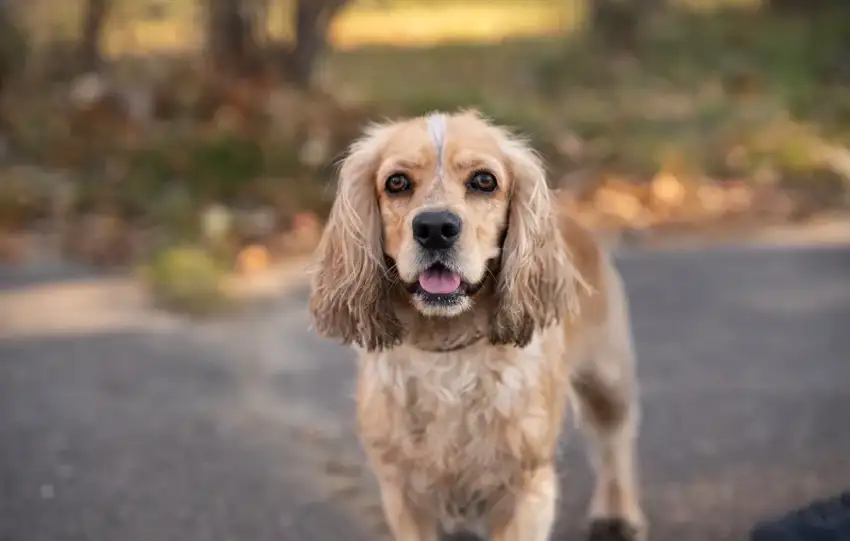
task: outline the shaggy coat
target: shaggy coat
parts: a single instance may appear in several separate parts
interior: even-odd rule
[[[370,126],[342,161],[336,198],[318,250],[309,307],[319,333],[351,345],[358,352],[357,417],[360,436],[380,485],[385,516],[396,541],[435,541],[443,533],[470,531],[501,541],[546,541],[555,522],[559,488],[555,465],[557,444],[568,406],[575,410],[587,439],[597,481],[589,508],[591,540],[644,539],[646,528],[638,499],[634,449],[638,423],[637,390],[627,304],[620,276],[592,236],[572,219],[558,212],[540,160],[524,141],[472,111],[453,114],[436,114]]]

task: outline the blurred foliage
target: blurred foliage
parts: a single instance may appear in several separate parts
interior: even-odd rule
[[[746,0],[638,0],[611,19],[578,0],[491,1],[351,0],[329,21],[326,29],[331,48],[314,67],[312,89],[296,85],[278,70],[296,35],[295,0],[242,0],[266,14],[256,26],[261,69],[232,74],[210,68],[198,50],[204,43],[203,4],[195,0],[113,0],[102,31],[104,65],[97,77],[87,79],[74,69],[74,51],[85,17],[85,3],[34,0],[12,13],[15,23],[0,42],[3,63],[20,67],[3,89],[1,126],[6,163],[30,163],[48,172],[49,182],[21,183],[0,172],[0,228],[10,229],[53,219],[56,207],[67,208],[61,222],[73,230],[92,215],[107,215],[118,230],[147,230],[148,249],[127,250],[128,256],[155,253],[154,282],[168,283],[184,269],[212,276],[248,244],[304,245],[287,237],[305,209],[324,217],[332,201],[335,163],[367,120],[472,107],[529,135],[548,161],[553,185],[580,191],[591,185],[626,190],[673,176],[684,186],[730,187],[736,195],[744,182],[755,195],[766,186],[793,194],[804,206],[824,208],[846,205],[848,168],[844,153],[850,139],[850,18],[846,7],[831,2],[809,11]],[[202,215],[212,205],[224,205],[235,214],[223,245],[204,245]],[[629,25],[628,39],[610,42],[619,24]],[[179,246],[174,264],[160,249]],[[195,249],[215,256],[209,270]],[[57,205],[54,194],[62,193],[66,204]]]
[[[155,254],[148,265],[142,268],[141,273],[142,279],[149,287],[156,301],[166,308],[197,316],[206,315],[222,310],[229,304],[224,285],[226,268],[218,262],[206,251],[198,247],[180,245],[164,249]]]

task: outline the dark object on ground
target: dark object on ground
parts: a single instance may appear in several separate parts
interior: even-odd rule
[[[826,499],[815,501],[805,507],[794,510],[779,518],[762,522],[751,530],[750,541],[850,541],[850,490],[839,495]]]

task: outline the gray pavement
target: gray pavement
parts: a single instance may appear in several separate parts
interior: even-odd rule
[[[352,433],[352,356],[346,349],[318,338],[308,328],[304,291],[297,291],[257,311],[224,321],[195,324],[167,318],[129,318],[89,317],[63,296],[75,283],[53,290],[21,279],[19,271],[0,269],[0,301],[40,287],[38,311],[50,316],[50,325],[0,335],[0,541],[308,541],[381,539],[382,526],[374,485]],[[722,249],[685,252],[633,252],[618,258],[631,295],[643,393],[643,421],[640,445],[645,504],[656,541],[743,540],[754,521],[850,486],[850,247]],[[564,493],[558,539],[579,539],[591,480],[578,433],[569,430],[563,452]],[[9,309],[0,318],[16,317]]]

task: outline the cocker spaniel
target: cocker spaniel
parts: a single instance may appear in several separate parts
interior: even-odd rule
[[[311,287],[310,310],[318,333],[354,346],[359,356],[356,398],[359,435],[379,484],[385,518],[396,541],[433,541],[447,533],[470,532],[500,541],[544,541],[550,536],[557,513],[559,483],[555,465],[559,435],[570,406],[578,415],[595,471],[595,490],[589,508],[590,540],[640,540],[647,535],[637,490],[635,448],[639,413],[634,358],[626,296],[618,273],[590,234],[569,217],[559,214],[540,159],[524,141],[471,110],[374,124],[352,146],[341,164],[338,191],[319,246]]]

